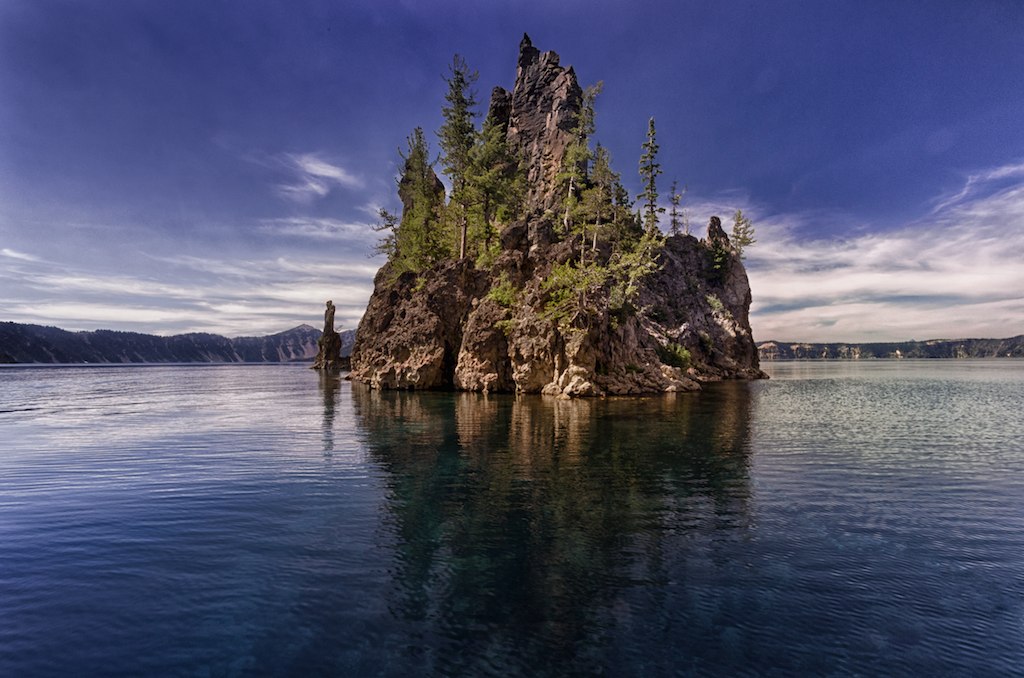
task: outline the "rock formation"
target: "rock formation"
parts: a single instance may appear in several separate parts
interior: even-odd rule
[[[470,259],[441,261],[427,270],[398,272],[389,261],[377,274],[373,294],[357,332],[352,355],[352,378],[376,388],[407,389],[453,388],[467,391],[540,393],[567,396],[642,394],[699,389],[699,381],[762,378],[748,317],[751,295],[746,273],[717,217],[712,218],[704,241],[688,235],[670,235],[649,255],[655,264],[646,275],[629,280],[630,301],[613,300],[613,287],[607,284],[594,295],[580,294],[581,308],[565,317],[552,317],[550,277],[588,256],[616,265],[618,254],[609,243],[590,242],[559,230],[563,193],[558,179],[581,105],[582,93],[572,69],[561,67],[555,52],[540,53],[525,36],[521,44],[515,86],[511,93],[496,87],[491,96],[489,115],[506,126],[507,146],[519,153],[526,176],[525,215],[501,228],[501,253],[485,267]]]
[[[562,161],[581,102],[582,92],[572,68],[561,68],[559,55],[553,51],[541,52],[533,46],[528,36],[524,35],[520,48],[515,85],[508,99],[507,138],[512,149],[526,159],[527,169],[528,203],[544,209],[554,208],[562,197],[555,194],[555,178],[562,166]],[[501,114],[503,106],[495,107],[493,95],[491,114]]]
[[[335,306],[329,299],[326,303],[324,328],[318,341],[318,352],[311,369],[340,369],[342,365],[342,358],[341,354],[342,346],[341,336],[334,329]]]

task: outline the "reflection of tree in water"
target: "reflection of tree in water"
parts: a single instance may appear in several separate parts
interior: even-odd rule
[[[503,667],[531,673],[599,670],[606,637],[616,626],[630,623],[624,592],[667,579],[666,564],[693,534],[742,534],[748,521],[749,491],[747,437],[750,401],[745,385],[709,393],[646,399],[571,400],[468,394],[421,394],[371,391],[354,385],[353,398],[358,423],[367,431],[372,454],[389,473],[388,515],[397,539],[395,615],[426,626],[424,637],[445,639],[437,644],[424,640],[421,659],[443,674],[503,673]]]
[[[340,382],[336,374],[332,375],[329,370],[321,370],[319,374],[319,385],[323,398],[323,421],[322,425],[323,441],[323,450],[325,455],[329,455],[333,452],[335,443],[334,438],[335,405],[336,397],[340,388]]]

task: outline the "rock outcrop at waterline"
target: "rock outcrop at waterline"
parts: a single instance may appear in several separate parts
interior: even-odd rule
[[[478,270],[467,260],[444,263],[422,279],[408,272],[389,283],[387,266],[378,273],[374,293],[356,335],[352,359],[352,378],[377,388],[406,389],[453,388],[470,391],[543,393],[575,396],[629,394],[697,390],[698,382],[722,379],[750,379],[762,377],[748,319],[751,294],[746,274],[738,258],[730,254],[725,274],[718,276],[710,255],[714,241],[681,235],[668,237],[659,258],[661,268],[644,281],[640,296],[644,311],[615,324],[610,317],[591,317],[591,330],[567,335],[542,315],[545,296],[541,288],[542,273],[559,258],[529,257],[520,249],[504,253],[496,266],[526,278],[522,302],[508,309],[487,295],[497,277],[494,272]],[[673,357],[685,351],[689,354],[689,367]]]
[[[332,301],[328,299],[326,303],[324,328],[317,342],[318,351],[311,369],[326,370],[336,370],[347,366],[342,358],[342,344],[341,337],[334,327],[334,321],[336,309]]]
[[[555,52],[539,53],[525,36],[520,51],[515,87],[510,94],[497,87],[492,94],[489,116],[505,128],[508,146],[521,157],[527,180],[524,217],[502,227],[500,252],[486,268],[469,259],[441,261],[426,270],[399,272],[391,261],[377,273],[373,295],[357,331],[350,377],[378,389],[455,389],[470,391],[539,393],[568,396],[625,395],[694,390],[705,380],[762,378],[748,317],[751,294],[747,275],[717,217],[711,218],[707,237],[701,240],[689,235],[670,235],[652,256],[655,270],[634,281],[630,303],[611,303],[607,297],[587,304],[568,316],[553,317],[550,311],[551,286],[546,283],[557,269],[586,256],[615,259],[609,245],[585,242],[560,230],[562,193],[558,178],[583,98],[573,70],[562,68]]]

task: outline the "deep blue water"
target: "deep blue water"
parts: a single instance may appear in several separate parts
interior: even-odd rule
[[[12,367],[0,369],[0,676],[131,675],[447,675],[730,675],[1024,675],[1024,361],[906,362],[768,364],[772,381],[717,385],[702,393],[647,399],[563,401],[537,397],[380,393],[322,380],[308,369],[292,366]]]

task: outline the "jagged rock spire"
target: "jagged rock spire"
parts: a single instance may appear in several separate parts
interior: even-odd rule
[[[511,110],[512,97],[511,93],[499,86],[495,86],[492,91],[489,103],[487,118],[495,123],[501,125],[507,131]]]
[[[727,248],[729,248],[730,244],[728,237],[722,226],[720,218],[716,216],[712,216],[709,221],[708,230],[708,242],[722,244]]]
[[[528,34],[524,32],[523,37],[519,46],[519,56],[517,65],[520,70],[536,59],[540,52],[535,48]]]
[[[526,165],[529,190],[527,198],[528,211],[539,212],[556,207],[560,200],[555,187],[555,177],[560,172],[566,148],[571,140],[571,132],[575,125],[582,101],[582,92],[572,68],[563,68],[559,62],[559,55],[553,51],[541,52],[534,47],[528,35],[524,34],[520,47],[515,85],[512,92],[509,116],[508,139],[510,147],[521,154]]]

